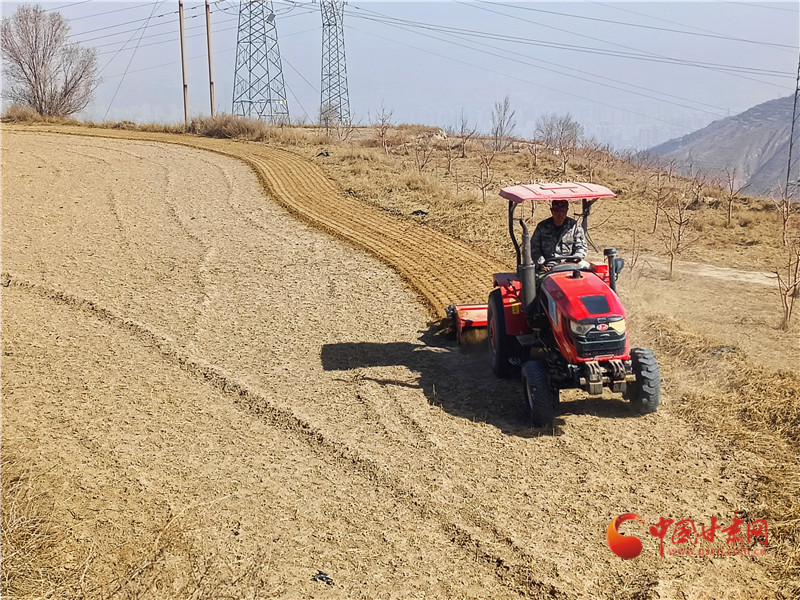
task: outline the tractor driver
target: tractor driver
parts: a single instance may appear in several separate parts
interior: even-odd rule
[[[568,200],[554,200],[551,204],[551,210],[552,216],[540,222],[535,229],[531,239],[531,255],[533,260],[540,272],[548,272],[555,266],[551,261],[560,257],[569,256],[577,257],[576,262],[582,261],[586,256],[588,249],[584,232],[577,220],[567,216],[569,205]]]

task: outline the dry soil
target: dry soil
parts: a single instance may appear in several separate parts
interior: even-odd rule
[[[192,521],[194,534],[221,556],[266,557],[262,594],[291,598],[423,597],[660,598],[754,598],[771,592],[763,562],[750,558],[661,557],[643,525],[629,524],[626,532],[643,538],[646,550],[636,560],[622,561],[607,549],[604,531],[615,515],[632,510],[652,525],[662,516],[708,522],[748,508],[747,489],[753,484],[748,455],[719,440],[706,438],[670,412],[670,382],[666,380],[662,411],[642,417],[621,400],[567,396],[555,433],[543,435],[521,424],[519,383],[494,379],[485,354],[462,352],[431,323],[431,307],[486,294],[484,274],[496,266],[459,243],[412,224],[401,225],[353,204],[312,164],[288,152],[259,148],[246,164],[220,153],[148,141],[38,133],[5,128],[2,140],[2,197],[3,445],[29,457],[35,468],[56,483],[54,517],[67,523],[75,539],[109,562],[120,562],[167,513]],[[333,586],[311,578],[319,569],[332,577]]]

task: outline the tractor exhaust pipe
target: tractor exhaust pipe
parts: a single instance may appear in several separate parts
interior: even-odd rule
[[[531,238],[527,227],[524,221],[520,218],[520,224],[523,230],[522,239],[522,261],[517,270],[517,274],[521,282],[523,310],[526,315],[533,315],[535,311],[536,289],[536,275],[535,271],[536,267],[532,260],[531,251]]]
[[[616,248],[604,248],[604,255],[607,260],[609,268],[609,284],[612,290],[616,293],[616,284],[618,276],[624,265],[624,259],[618,257]]]

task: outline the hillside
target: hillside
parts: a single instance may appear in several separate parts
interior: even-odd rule
[[[746,192],[750,194],[777,195],[778,186],[785,182],[793,102],[792,95],[758,105],[740,114],[713,122],[705,128],[677,139],[671,140],[650,149],[650,153],[660,157],[676,160],[681,170],[687,172],[692,168],[708,173],[721,172],[727,168],[736,168],[738,186],[747,184]]]

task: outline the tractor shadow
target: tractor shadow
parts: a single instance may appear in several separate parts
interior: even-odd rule
[[[564,398],[559,407],[554,429],[535,429],[528,423],[520,379],[498,379],[490,369],[487,343],[478,339],[460,347],[439,321],[435,322],[419,333],[419,344],[404,342],[375,343],[371,342],[345,342],[323,345],[321,355],[322,366],[325,371],[344,371],[402,365],[417,376],[416,382],[400,381],[363,373],[358,378],[381,385],[420,389],[430,404],[441,408],[450,414],[467,420],[486,423],[498,428],[505,434],[527,438],[558,433],[564,416],[586,414],[606,418],[633,418],[639,416],[627,402],[618,399],[585,397],[582,393],[564,392]]]

